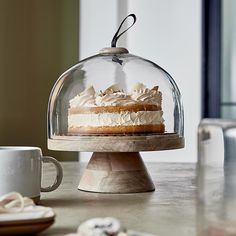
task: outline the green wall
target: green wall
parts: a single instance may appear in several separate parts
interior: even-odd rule
[[[74,64],[78,61],[79,45],[79,0],[0,0],[0,145],[32,145],[42,147],[44,155],[51,155],[60,160],[77,160],[78,153],[73,152],[56,152],[47,150],[47,105],[50,92],[55,82],[62,72]]]

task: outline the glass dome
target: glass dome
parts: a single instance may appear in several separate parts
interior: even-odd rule
[[[127,136],[131,135],[159,135],[174,134],[183,139],[184,123],[184,116],[180,92],[175,82],[169,74],[159,66],[151,61],[128,53],[127,49],[123,48],[105,48],[97,55],[84,59],[63,73],[56,82],[52,90],[49,101],[48,112],[48,140],[72,140],[80,136],[123,135]]]

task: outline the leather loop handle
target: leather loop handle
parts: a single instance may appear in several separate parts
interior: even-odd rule
[[[117,40],[121,37],[119,36],[121,36],[135,24],[136,20],[136,15],[134,14],[129,14],[121,23],[113,38],[111,43],[111,47],[116,47]],[[127,18],[131,17],[133,18],[133,23],[125,30],[121,33],[119,35],[119,32],[122,26],[126,20]]]

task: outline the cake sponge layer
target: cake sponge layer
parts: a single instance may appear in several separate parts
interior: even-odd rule
[[[68,135],[72,135],[89,134],[123,134],[142,133],[163,133],[165,132],[165,128],[164,124],[160,124],[158,125],[146,125],[126,126],[116,126],[110,127],[112,126],[93,127],[77,127],[69,128],[68,131]]]
[[[70,108],[69,111],[69,115],[76,114],[85,113],[83,114],[100,113],[114,113],[127,111],[131,112],[144,111],[157,111],[161,110],[161,105],[149,104],[142,103],[144,104],[132,104],[120,106],[111,106],[93,107],[82,107]]]

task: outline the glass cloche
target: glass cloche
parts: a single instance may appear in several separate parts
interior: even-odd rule
[[[54,150],[79,151],[93,151],[92,156],[81,178],[78,189],[85,191],[104,193],[133,193],[154,191],[155,187],[140,155],[139,151],[146,151],[165,150],[183,148],[184,144],[183,132],[184,128],[183,111],[180,92],[175,82],[167,72],[152,61],[130,54],[126,48],[115,47],[117,39],[135,23],[136,18],[133,13],[125,18],[112,40],[111,47],[102,49],[98,54],[85,59],[69,69],[59,77],[52,90],[49,101],[48,112],[48,148]],[[119,34],[121,26],[128,17],[133,17],[134,23],[125,31]]]
[[[127,49],[116,46],[116,41],[123,33],[118,36],[119,28],[112,42],[112,47],[102,49],[98,54],[85,59],[72,67],[62,74],[56,82],[52,90],[49,101],[48,114],[48,130],[49,148],[54,149],[52,143],[55,139],[57,142],[74,140],[80,137],[89,136],[147,136],[158,135],[163,137],[169,134],[175,135],[182,144],[168,148],[171,149],[183,147],[183,132],[184,128],[183,111],[180,92],[175,82],[169,73],[153,62],[135,55],[129,53]],[[80,150],[79,148],[72,148],[73,151]],[[159,150],[168,149],[165,146]],[[63,147],[59,145],[59,150]]]

